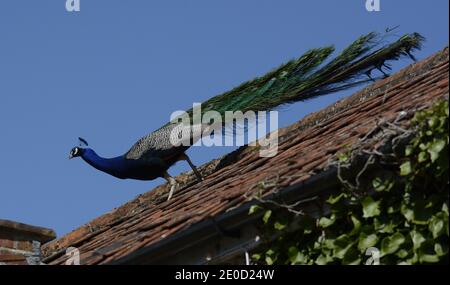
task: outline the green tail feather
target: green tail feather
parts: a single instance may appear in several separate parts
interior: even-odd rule
[[[332,60],[325,62],[335,50],[332,46],[310,50],[300,57],[285,64],[261,77],[244,83],[228,92],[211,98],[202,104],[202,114],[213,109],[223,115],[228,111],[266,111],[271,110],[281,105],[305,100],[347,89],[379,78],[380,77],[371,78],[371,72],[376,69],[385,76],[383,68],[389,69],[388,61],[397,60],[402,57],[408,56],[415,60],[411,53],[415,50],[419,50],[424,39],[419,33],[408,34],[391,43],[382,43],[385,39],[376,33],[370,33],[359,38]],[[187,112],[192,116],[192,108]]]

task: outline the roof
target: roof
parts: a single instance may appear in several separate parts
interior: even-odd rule
[[[8,237],[14,236],[18,238],[21,237],[27,240],[34,240],[43,243],[50,241],[56,238],[55,232],[51,229],[29,225],[8,220],[0,219],[0,240],[4,236],[10,236]]]
[[[376,127],[379,119],[408,121],[416,111],[427,107],[438,98],[448,99],[448,48],[445,49],[424,60],[414,64],[387,78],[376,82],[356,93],[318,112],[309,115],[293,125],[279,130],[279,141],[278,154],[271,158],[259,157],[258,147],[245,146],[230,154],[200,167],[206,179],[200,183],[195,182],[195,177],[189,172],[175,178],[185,186],[175,192],[172,200],[166,201],[168,189],[166,185],[162,185],[144,194],[43,247],[44,262],[52,264],[61,264],[65,262],[64,250],[70,246],[78,247],[82,264],[135,263],[152,263],[162,259],[151,258],[151,255],[175,255],[190,247],[200,248],[207,245],[205,238],[213,235],[209,229],[218,221],[224,224],[233,219],[233,225],[237,227],[247,212],[251,195],[260,191],[262,196],[272,198],[287,194],[296,200],[314,186],[317,191],[324,191],[324,187],[333,183],[336,176],[332,169],[331,162],[337,153],[349,145],[357,143]]]

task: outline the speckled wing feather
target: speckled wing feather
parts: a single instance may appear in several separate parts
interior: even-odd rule
[[[137,141],[125,155],[125,159],[143,159],[148,158],[159,157],[165,159],[172,156],[177,153],[176,149],[178,148],[182,149],[186,147],[181,146],[175,147],[171,142],[170,137],[173,130],[180,125],[174,124],[169,124],[143,137]]]
[[[149,159],[157,157],[166,160],[170,160],[171,158],[175,158],[182,154],[190,146],[173,144],[171,138],[172,134],[175,136],[174,140],[180,137],[181,133],[185,130],[189,131],[191,136],[193,135],[192,130],[191,126],[184,126],[183,124],[175,123],[171,123],[143,137],[137,141],[125,155],[125,159]],[[194,135],[194,139],[189,141],[191,145],[201,137]]]

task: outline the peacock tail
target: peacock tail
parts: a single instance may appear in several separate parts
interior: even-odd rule
[[[376,69],[386,78],[387,75],[382,68],[390,70],[389,61],[397,60],[404,56],[408,56],[415,61],[412,51],[420,49],[424,39],[419,33],[407,34],[390,43],[386,41],[387,35],[382,36],[373,32],[359,38],[333,59],[325,63],[336,49],[332,46],[311,49],[298,58],[290,61],[273,70],[265,75],[246,82],[235,88],[218,96],[213,97],[202,103],[201,114],[213,110],[217,111],[224,117],[225,111],[269,111],[281,105],[302,101],[354,87],[379,78],[371,76],[372,71]],[[193,108],[186,112],[192,117]]]

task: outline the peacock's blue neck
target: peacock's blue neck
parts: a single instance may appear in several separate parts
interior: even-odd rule
[[[126,174],[128,171],[130,166],[128,162],[124,158],[123,156],[119,156],[114,158],[105,158],[101,157],[92,149],[87,148],[83,150],[83,151],[81,156],[83,160],[92,166],[92,167],[121,179],[127,178]]]

